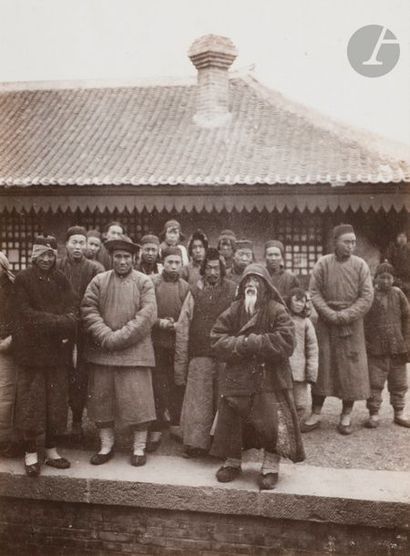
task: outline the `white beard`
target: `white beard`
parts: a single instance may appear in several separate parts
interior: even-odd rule
[[[253,316],[255,313],[255,309],[257,298],[257,293],[255,293],[245,292],[245,297],[244,301],[245,309],[246,311],[249,316]]]

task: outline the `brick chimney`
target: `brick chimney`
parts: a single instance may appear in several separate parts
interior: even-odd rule
[[[193,42],[187,54],[198,71],[198,86],[197,109],[193,122],[203,127],[219,127],[230,121],[231,117],[229,110],[229,89],[228,70],[237,56],[237,51],[232,41],[226,37],[209,34],[201,37]]]

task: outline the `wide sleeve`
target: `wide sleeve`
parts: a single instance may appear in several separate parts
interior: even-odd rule
[[[355,302],[349,307],[338,312],[337,315],[337,323],[342,325],[351,323],[361,318],[363,318],[370,309],[373,301],[374,292],[372,282],[370,271],[368,266],[364,261],[360,261],[359,276],[358,296]]]
[[[101,282],[98,275],[92,279],[87,288],[81,304],[81,316],[84,330],[89,333],[95,342],[101,345],[108,336],[113,331],[104,321],[99,310],[101,289]]]
[[[125,349],[142,341],[151,331],[151,329],[157,319],[157,306],[154,286],[151,279],[144,276],[143,282],[137,286],[140,287],[141,303],[140,308],[133,319],[129,320],[121,329],[109,333],[102,343],[102,347],[109,350],[116,350]]]
[[[306,381],[312,383],[316,382],[318,374],[318,367],[319,353],[317,337],[313,323],[307,317],[305,328],[305,345],[306,371]]]
[[[248,351],[259,359],[266,361],[272,360],[285,359],[291,356],[295,348],[296,341],[295,336],[295,326],[289,314],[282,305],[276,303],[275,307],[269,306],[269,311],[270,315],[268,329],[265,333],[250,333],[246,342]]]
[[[14,285],[14,300],[16,312],[16,327],[20,323],[31,326],[39,330],[54,330],[57,334],[64,335],[70,335],[74,333],[77,321],[74,304],[74,295],[68,282],[67,285],[66,309],[65,314],[58,314],[35,309],[32,304],[27,285],[24,279],[21,275],[17,275]]]
[[[243,357],[247,351],[245,335],[236,336],[234,332],[234,314],[233,305],[219,316],[210,333],[210,338],[211,348],[214,355],[218,360],[227,362],[233,360]]]
[[[309,286],[311,300],[320,317],[332,323],[336,323],[337,313],[328,306],[322,294],[324,282],[324,266],[323,261],[319,260],[314,267],[312,273]]]
[[[407,298],[403,292],[399,290],[401,311],[402,333],[406,347],[408,356],[410,357],[410,305]]]
[[[178,320],[175,324],[175,344],[174,367],[175,384],[180,385],[185,384],[187,375],[188,365],[189,339],[189,331],[193,316],[194,304],[194,299],[192,294],[190,291],[186,297],[182,306]]]

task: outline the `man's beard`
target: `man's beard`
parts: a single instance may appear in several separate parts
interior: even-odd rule
[[[258,295],[257,290],[254,288],[246,288],[245,291],[244,305],[246,313],[250,316],[254,315],[256,310],[256,306]]]

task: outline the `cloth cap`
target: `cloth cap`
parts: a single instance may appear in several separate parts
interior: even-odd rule
[[[387,262],[383,262],[376,267],[375,276],[376,277],[381,274],[386,273],[388,273],[395,277],[395,272],[394,268],[391,264]]]
[[[352,225],[348,224],[338,224],[340,225],[334,227],[333,232],[333,238],[336,239],[345,234],[350,233],[354,233],[354,230]]]
[[[76,235],[82,235],[85,237],[87,237],[87,233],[86,229],[82,226],[73,226],[69,228],[68,229],[66,233],[66,241],[68,241],[71,236]]]
[[[160,244],[159,238],[156,235],[152,234],[145,234],[140,241],[141,246],[148,243],[155,244],[159,246]]]
[[[171,246],[169,246],[163,249],[161,254],[162,256],[162,260],[165,260],[165,258],[171,255],[176,255],[181,257],[181,261],[182,259],[182,254],[181,250],[177,247]]]
[[[244,249],[248,249],[253,250],[253,242],[247,239],[239,239],[241,240],[236,240],[236,250]]]
[[[283,258],[285,251],[285,250],[284,246],[282,242],[278,240],[270,240],[266,242],[264,247],[265,253],[267,249],[271,247],[275,247],[279,249]]]
[[[15,277],[12,271],[11,270],[11,266],[9,261],[6,255],[1,251],[0,252],[0,267],[4,270],[8,277],[11,282],[14,282]]]
[[[136,254],[139,250],[140,246],[132,241],[128,236],[123,235],[119,238],[106,241],[105,244],[106,249],[112,254],[114,250],[123,250],[128,252],[132,254]]]
[[[160,235],[160,239],[163,240],[165,239],[165,235],[168,229],[173,228],[177,228],[179,232],[180,236],[180,240],[183,241],[186,237],[182,234],[181,227],[180,223],[176,220],[175,219],[171,219],[166,222]]]
[[[97,230],[93,230],[95,229],[87,231],[86,237],[89,238],[93,237],[101,240],[102,238],[102,234]]]
[[[236,236],[234,232],[232,230],[226,229],[221,232],[219,236],[218,241],[225,239],[236,241]]]
[[[55,236],[37,236],[34,240],[31,258],[33,263],[39,256],[48,251],[52,251],[56,257],[57,255],[57,244]]]

